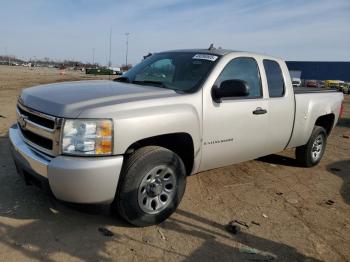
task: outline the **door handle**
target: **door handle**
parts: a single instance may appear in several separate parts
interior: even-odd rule
[[[253,114],[257,115],[266,114],[267,112],[267,110],[265,109],[261,109],[263,108],[260,107],[256,108],[253,112]]]

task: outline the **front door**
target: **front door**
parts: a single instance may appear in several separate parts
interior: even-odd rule
[[[236,79],[246,81],[249,87],[249,95],[245,97],[239,97],[224,99],[219,103],[214,102],[210,95],[204,95],[203,108],[203,130],[202,153],[202,160],[200,170],[204,170],[232,164],[256,158],[265,154],[267,142],[268,118],[268,100],[263,98],[263,91],[258,63],[253,57],[237,57],[228,62],[214,84],[220,88],[220,82],[231,79]],[[202,92],[207,92],[207,89]]]

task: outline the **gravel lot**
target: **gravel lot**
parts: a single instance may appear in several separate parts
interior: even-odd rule
[[[0,261],[27,261],[31,260],[64,261],[97,261],[101,260],[124,261],[299,261],[350,261],[350,96],[344,97],[345,115],[329,138],[328,145],[324,158],[317,167],[307,169],[299,167],[295,162],[293,150],[236,165],[205,172],[189,177],[185,196],[177,212],[161,225],[145,228],[133,228],[117,217],[110,216],[108,207],[64,204],[54,199],[34,186],[28,186],[18,177],[10,155],[7,131],[9,126],[15,122],[15,106],[17,97],[21,89],[42,83],[95,78],[79,72],[68,72],[64,75],[60,75],[58,70],[38,68],[33,69],[14,67],[0,66]],[[238,234],[228,233],[226,226],[231,220],[238,220],[246,223]]]

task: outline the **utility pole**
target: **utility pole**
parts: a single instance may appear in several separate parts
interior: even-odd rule
[[[10,67],[10,55],[7,54],[7,47],[5,47],[5,56],[7,56],[8,60],[8,64]]]
[[[92,48],[92,65],[96,64],[95,63],[95,48]]]
[[[126,60],[125,65],[127,69],[128,67],[128,40],[130,33],[128,32],[125,33],[126,37]]]
[[[109,45],[109,61],[108,65],[110,68],[112,64],[111,59],[111,50],[112,36],[112,26],[110,29]]]

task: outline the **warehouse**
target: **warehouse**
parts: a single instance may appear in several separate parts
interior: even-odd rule
[[[300,78],[303,79],[328,80],[335,80],[350,81],[350,62],[327,62],[305,61],[287,61],[287,64],[289,71],[297,71],[301,72]]]

